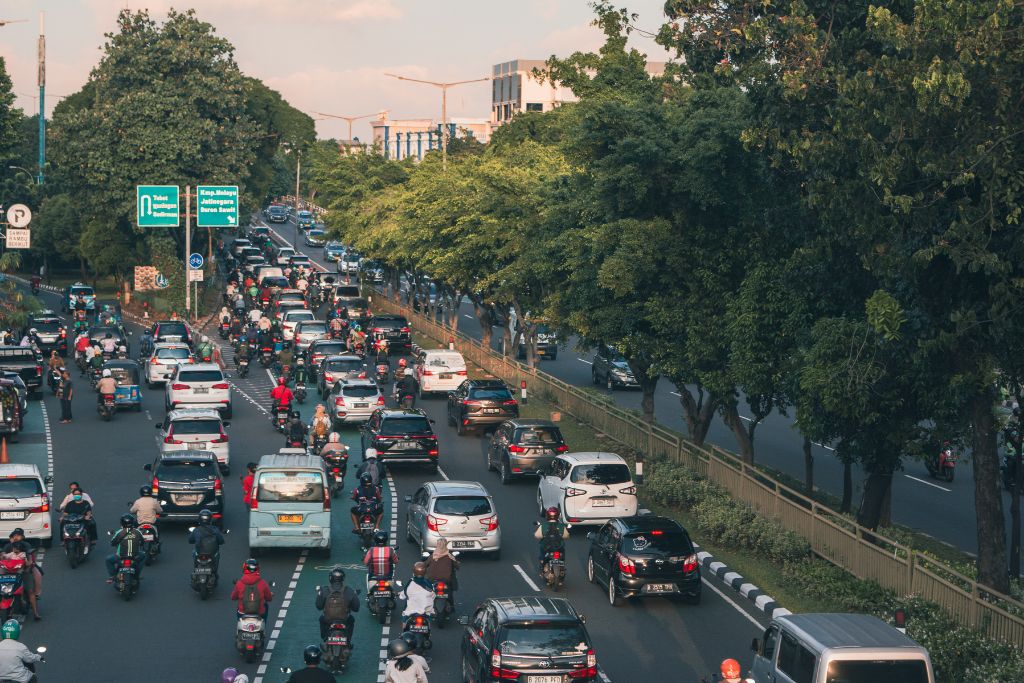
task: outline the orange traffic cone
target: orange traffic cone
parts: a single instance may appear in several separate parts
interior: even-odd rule
[[[7,448],[7,441],[5,436],[0,442],[0,464],[8,464],[9,462]]]

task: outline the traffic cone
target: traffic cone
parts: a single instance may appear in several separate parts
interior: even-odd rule
[[[8,464],[9,462],[8,454],[7,449],[7,440],[5,436],[0,442],[0,464]]]

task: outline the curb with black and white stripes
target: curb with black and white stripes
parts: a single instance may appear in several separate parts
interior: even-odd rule
[[[732,570],[725,564],[716,560],[710,553],[701,550],[695,542],[693,547],[698,551],[697,556],[703,572],[714,576],[752,603],[759,610],[771,619],[791,614],[790,611],[780,606],[776,600],[751,583],[747,582],[743,576]]]

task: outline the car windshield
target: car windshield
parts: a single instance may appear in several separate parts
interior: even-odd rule
[[[215,419],[190,419],[188,420],[180,420],[172,422],[172,430],[173,434],[178,435],[214,434],[220,434],[221,430],[220,421]]]
[[[414,416],[412,417],[394,418],[386,419],[383,423],[381,429],[381,435],[398,435],[431,434],[431,429],[427,418],[422,416]]]
[[[692,545],[687,535],[678,531],[654,531],[631,534],[626,536],[623,541],[623,550],[631,553],[677,555],[690,554],[693,550]]]
[[[304,303],[304,298],[302,294],[298,292],[281,292],[279,299],[283,302],[288,301]]]
[[[289,257],[289,258],[295,254],[294,250],[290,248],[282,248],[278,250],[278,257]]]
[[[287,212],[285,208],[280,206],[273,206],[269,208],[269,213],[280,214]]]
[[[261,472],[257,486],[257,500],[261,502],[296,502],[321,503],[324,499],[322,474],[316,472],[290,471]]]
[[[325,369],[330,372],[348,372],[361,371],[364,367],[361,360],[355,358],[351,359],[346,359],[330,360],[325,363]]]
[[[827,683],[925,683],[929,680],[924,660],[863,660],[851,661],[831,661],[825,679]]]
[[[499,640],[498,649],[504,654],[566,656],[584,655],[590,648],[585,632],[580,624],[570,623],[550,623],[536,622],[531,624],[518,625],[507,627]]]
[[[177,381],[194,382],[217,382],[223,380],[223,376],[220,370],[179,370],[177,377]]]
[[[379,393],[377,388],[374,386],[369,386],[361,385],[359,386],[347,386],[343,388],[343,393],[345,397],[360,398],[375,397]]]
[[[35,478],[0,478],[0,499],[21,498],[26,498],[42,494],[42,488],[39,480]]]
[[[469,396],[471,400],[511,400],[512,396],[508,389],[503,387],[483,387],[471,389]]]
[[[435,514],[448,515],[478,516],[489,514],[492,510],[489,500],[483,496],[446,496],[436,499],[434,509]]]
[[[285,316],[285,320],[289,322],[311,321],[315,320],[315,316],[311,311],[301,310],[296,311],[289,311]]]
[[[316,238],[321,237],[325,234],[322,230],[316,229],[312,229],[308,234],[310,238]]]
[[[37,320],[32,323],[32,326],[36,328],[38,332],[55,334],[58,333],[63,325],[58,319],[51,319],[49,320]]]
[[[216,479],[216,470],[213,460],[206,459],[202,460],[162,460],[155,476],[159,479],[168,479],[178,481],[204,481]]]
[[[575,483],[605,485],[629,482],[631,477],[627,464],[582,464],[573,468],[570,479]]]
[[[156,351],[156,357],[162,359],[186,359],[190,357],[190,353],[187,348],[181,347],[183,348],[161,348]]]
[[[549,427],[531,427],[520,429],[517,434],[519,444],[540,444],[561,443],[562,439],[560,432],[557,428]]]

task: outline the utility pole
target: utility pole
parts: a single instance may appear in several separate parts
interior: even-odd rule
[[[40,33],[38,41],[38,85],[39,89],[38,128],[38,174],[37,181],[39,185],[43,185],[44,181],[45,153],[45,13],[40,11]]]
[[[300,181],[301,177],[301,149],[296,148],[297,158],[296,183],[295,198],[295,223],[293,237],[293,250],[297,251],[297,236],[299,231],[297,215],[300,209],[299,208]]]
[[[192,285],[190,271],[189,259],[191,252],[191,201],[192,195],[191,190],[191,186],[186,186],[185,201],[186,224],[185,229],[184,264],[185,274],[185,304],[186,302],[185,316],[186,320],[190,318],[191,314],[191,289]]]
[[[490,77],[453,82],[437,82],[411,78],[393,74],[385,73],[385,75],[400,80],[426,84],[439,88],[442,92],[442,132],[441,136],[442,158],[442,169],[446,172],[447,164],[447,145],[449,133],[448,127],[447,108],[447,90],[452,87],[465,84],[487,81],[491,81]]]

